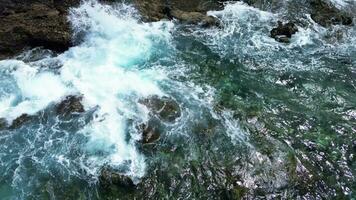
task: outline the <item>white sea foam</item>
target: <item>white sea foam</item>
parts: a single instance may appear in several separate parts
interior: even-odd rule
[[[319,67],[322,64],[314,62],[324,53],[328,54],[337,51],[341,54],[351,55],[354,44],[355,27],[335,26],[329,29],[323,27],[315,23],[308,14],[301,15],[299,19],[303,25],[298,26],[298,32],[292,36],[289,43],[281,43],[270,37],[270,31],[277,26],[277,21],[284,21],[288,12],[272,13],[255,8],[241,2],[228,2],[223,10],[217,11],[211,11],[207,14],[217,17],[222,22],[222,28],[211,29],[206,31],[201,31],[200,29],[194,30],[196,38],[224,57],[231,57],[239,54],[239,61],[253,69],[271,67],[275,70],[293,69],[294,70],[308,70],[315,67]]]
[[[106,150],[112,148],[114,152],[111,157],[110,163],[116,165],[129,163],[130,170],[128,174],[134,177],[141,177],[144,172],[144,159],[137,151],[133,143],[126,141],[127,128],[125,124],[128,119],[141,119],[145,117],[145,113],[141,113],[137,110],[130,110],[136,102],[137,98],[154,94],[163,95],[156,83],[162,76],[153,77],[151,70],[139,70],[137,66],[147,61],[158,46],[169,42],[170,36],[169,32],[173,25],[168,22],[160,22],[149,24],[140,24],[132,15],[132,8],[124,6],[116,7],[116,11],[110,7],[91,2],[86,2],[80,7],[71,11],[70,19],[77,33],[82,32],[86,33],[84,43],[71,49],[60,57],[64,64],[61,70],[61,77],[64,82],[71,85],[79,93],[84,95],[84,104],[87,109],[99,105],[98,119],[94,121],[82,131],[88,134],[91,138],[88,149],[92,150]]]
[[[0,111],[0,117],[4,117],[11,121],[23,113],[33,114],[46,107],[51,103],[58,102],[68,94],[83,94],[83,103],[86,109],[98,107],[95,119],[80,131],[90,138],[86,149],[93,157],[86,160],[90,166],[96,166],[95,161],[99,165],[108,162],[112,165],[118,166],[124,165],[130,169],[126,173],[134,178],[143,176],[145,168],[144,157],[137,151],[133,141],[127,141],[127,132],[126,122],[130,119],[135,119],[143,121],[147,118],[147,114],[141,109],[137,108],[137,100],[148,95],[164,95],[158,86],[157,82],[165,78],[159,71],[152,69],[142,69],[141,66],[164,45],[169,45],[170,35],[173,24],[169,22],[141,23],[136,18],[135,11],[132,7],[121,4],[114,7],[102,5],[94,1],[86,1],[79,7],[71,10],[69,20],[73,26],[76,39],[80,39],[82,43],[55,58],[63,64],[59,74],[43,71],[34,63],[29,64],[15,60],[1,61],[0,65],[6,68],[17,84],[18,90],[11,94],[3,95],[0,100],[2,107]],[[109,152],[111,156],[105,160],[95,156],[95,151]],[[21,98],[20,102],[14,104],[14,98]],[[130,138],[138,139],[139,137],[134,136]]]
[[[353,0],[348,0],[350,1],[344,0],[330,0],[330,2],[338,8],[340,9],[344,8],[350,4]]]
[[[0,103],[3,107],[0,112],[1,116],[5,118],[10,122],[23,113],[26,113],[31,115],[43,109],[47,106],[52,102],[60,100],[62,96],[67,95],[70,91],[62,82],[59,77],[53,74],[48,72],[44,73],[38,73],[38,68],[29,65],[22,62],[22,61],[9,60],[7,61],[2,61],[0,64],[4,69],[8,71],[7,73],[11,75],[17,84],[17,91],[14,87],[12,92],[4,96],[0,101]]]

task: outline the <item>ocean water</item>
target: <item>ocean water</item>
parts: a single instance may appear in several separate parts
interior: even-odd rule
[[[0,199],[242,199],[326,199],[330,198],[351,199],[355,196],[356,106],[356,26],[334,26],[327,29],[316,24],[307,13],[298,13],[299,20],[305,25],[291,39],[290,44],[282,44],[269,37],[269,31],[294,10],[286,11],[283,6],[295,5],[287,0],[278,11],[261,10],[240,2],[226,2],[224,10],[207,12],[221,21],[222,27],[203,28],[165,20],[151,23],[141,22],[139,14],[132,5],[120,3],[109,6],[93,1],[85,1],[77,8],[72,8],[68,17],[74,31],[73,39],[78,44],[60,55],[38,47],[11,59],[0,61],[0,119],[10,124],[23,114],[34,116],[18,128],[0,130]],[[142,145],[139,125],[147,122],[153,117],[149,109],[139,101],[153,95],[172,98],[179,105],[182,115],[173,122],[160,121],[161,137],[155,144]],[[110,166],[134,181],[135,189],[117,186],[110,190],[101,187],[99,180],[101,168]],[[85,112],[73,114],[69,117],[57,116],[55,106],[70,95],[81,96]],[[332,1],[341,8],[352,3],[345,1]]]

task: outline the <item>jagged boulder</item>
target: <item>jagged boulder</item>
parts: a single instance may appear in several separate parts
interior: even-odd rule
[[[217,19],[211,16],[207,16],[207,15],[200,12],[188,12],[176,9],[171,11],[170,14],[172,17],[177,19],[183,22],[190,24],[197,24],[203,26],[203,27],[214,26],[218,25],[219,23]]]
[[[7,128],[8,125],[6,119],[2,118],[0,118],[0,130],[2,130],[6,128]]]
[[[145,21],[158,21],[162,19],[172,19],[174,18],[186,23],[193,24],[197,24],[205,26],[217,25],[218,21],[213,17],[206,15],[207,11],[214,9],[223,9],[222,5],[219,1],[215,1],[191,0],[190,1],[184,0],[173,0],[169,1],[165,0],[134,0],[136,6],[140,12],[143,17]]]
[[[66,116],[68,116],[73,113],[81,113],[85,111],[83,106],[81,103],[82,97],[80,96],[67,96],[64,100],[57,104],[55,108],[56,110],[56,114]],[[0,118],[0,130],[9,128],[10,129],[15,129],[19,128],[24,124],[29,121],[34,119],[38,114],[38,113],[31,115],[24,113],[12,121],[11,125],[9,126],[6,120],[2,118]]]
[[[162,121],[167,122],[173,122],[178,118],[181,116],[181,110],[179,105],[176,101],[171,98],[167,97],[160,97],[156,95],[148,97],[149,98],[139,100],[139,104],[140,103],[146,106],[151,112],[159,117]]]
[[[119,187],[129,189],[134,189],[135,187],[135,185],[131,178],[118,172],[119,171],[109,166],[105,166],[101,169],[99,177],[99,183],[102,188],[107,189],[111,189],[111,187]]]
[[[66,116],[71,114],[74,113],[81,113],[85,111],[83,105],[81,104],[82,96],[76,96],[70,95],[72,96],[67,96],[63,101],[58,104],[57,103],[56,110],[57,114]]]
[[[80,0],[67,0],[61,1],[57,0],[51,1],[37,0],[39,1],[31,0],[18,0],[14,1],[6,0],[0,0],[0,59],[2,59],[17,54],[27,47],[34,47],[43,46],[44,48],[56,51],[63,51],[67,49],[71,46],[71,31],[69,23],[67,20],[67,15],[69,7],[79,5]]]
[[[0,60],[8,58],[17,55],[25,48],[43,47],[56,52],[63,52],[72,46],[72,32],[70,24],[67,18],[69,9],[80,5],[81,0],[4,0],[0,0]],[[100,2],[109,3],[115,2],[115,0],[99,0]]]
[[[310,3],[312,9],[311,14],[311,18],[317,23],[325,27],[329,27],[328,26],[340,24],[345,25],[352,25],[353,21],[352,17],[350,14],[343,11],[337,8],[333,5],[329,3],[322,0],[312,0]]]
[[[33,116],[26,114],[22,114],[22,115],[18,117],[14,120],[13,121],[10,127],[8,128],[13,129],[20,128],[23,124],[29,121],[33,118]]]
[[[292,35],[298,32],[298,28],[297,27],[294,23],[290,22],[284,24],[280,21],[278,21],[278,25],[277,27],[272,29],[270,33],[272,38],[279,42],[288,43],[290,38],[292,37]]]
[[[139,132],[143,133],[142,134],[142,137],[141,142],[144,144],[150,144],[154,143],[160,139],[160,134],[161,136],[159,124],[156,123],[151,120],[147,122],[139,125],[138,128]]]

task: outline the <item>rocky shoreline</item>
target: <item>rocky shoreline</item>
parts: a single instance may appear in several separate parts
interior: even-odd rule
[[[40,1],[34,0],[25,1],[21,0],[14,1],[6,0],[0,0],[0,22],[2,25],[0,28],[0,59],[5,59],[18,54],[27,48],[42,47],[57,52],[63,52],[72,46],[71,36],[72,34],[70,25],[67,19],[69,8],[80,4],[80,0],[51,1],[41,0]],[[175,0],[169,3],[164,0],[158,1],[153,0],[149,1],[135,0],[134,3],[143,16],[143,21],[157,21],[165,18],[170,19],[175,18],[182,21],[196,24],[200,23],[205,26],[216,24],[216,20],[212,17],[206,15],[206,11],[218,7],[209,5],[204,7],[203,1],[187,1],[183,2]],[[106,0],[105,3],[109,3],[114,2]]]
[[[18,0],[14,1],[8,0],[0,0],[0,22],[2,25],[0,28],[0,60],[14,56],[20,53],[27,48],[42,47],[57,52],[63,52],[72,46],[72,35],[70,25],[67,20],[68,10],[70,7],[79,5],[80,0],[67,0],[61,1],[57,0],[49,1],[41,0],[37,1],[33,0],[25,1]],[[140,12],[144,21],[158,21],[164,19],[170,20],[175,19],[182,23],[192,24],[203,27],[218,26],[219,22],[216,18],[207,15],[207,11],[212,10],[223,9],[223,2],[217,1],[191,0],[189,1],[183,0],[134,0],[134,4]],[[137,127],[142,133],[142,144],[151,144],[157,142],[160,138],[160,130],[159,128],[161,123],[173,123],[181,117],[181,109],[176,101],[167,97],[160,98],[155,95],[147,99],[141,99],[138,103],[143,104],[150,112],[150,116],[155,119],[139,125]],[[310,0],[311,17],[314,21],[322,26],[327,27],[340,24],[345,25],[352,25],[353,19],[350,14],[342,12],[337,8],[321,0]],[[113,186],[134,188],[135,186],[131,179],[121,174],[108,166],[106,166],[101,170],[99,180],[102,186],[107,189]],[[59,103],[55,105],[56,115],[61,116],[66,116],[85,112],[83,105],[81,104],[82,96],[68,96]],[[287,22],[278,21],[278,25],[269,32],[270,36],[279,42],[288,43],[293,34],[298,32],[297,22],[285,21]],[[7,124],[5,119],[0,118],[0,129],[15,129],[30,121],[34,116],[23,114],[14,120],[11,124]],[[245,0],[247,4],[258,7],[263,3],[260,1]],[[111,1],[104,1],[108,3]]]
[[[40,46],[58,52],[63,52],[72,46],[70,25],[67,18],[69,8],[80,4],[80,0],[67,0],[61,1],[55,0],[51,1],[45,0],[31,0],[27,1],[19,0],[14,1],[8,0],[0,0],[0,59],[8,58],[18,54],[26,48],[32,48]],[[207,27],[219,24],[218,20],[206,14],[208,10],[216,10],[223,9],[223,1],[212,0],[208,1],[198,0],[189,1],[175,0],[133,0],[135,5],[140,12],[144,21],[157,21],[163,19],[176,19],[184,23],[196,24]],[[337,24],[352,25],[352,15],[341,11],[333,5],[322,0],[310,0],[311,16],[314,21],[325,27]],[[244,0],[250,5],[263,9],[263,2],[260,0]],[[286,42],[288,40],[282,35],[277,38],[275,34],[271,34],[278,41]],[[105,3],[109,3],[113,1],[106,0]],[[287,37],[290,37],[288,32]]]
[[[79,4],[79,0],[51,1],[36,1],[32,0],[28,1],[22,1],[0,0],[0,22],[2,25],[0,28],[0,60],[20,53],[25,48],[31,48],[39,46],[43,46],[45,48],[56,51],[65,51],[71,44],[71,33],[70,26],[67,20],[68,8]]]

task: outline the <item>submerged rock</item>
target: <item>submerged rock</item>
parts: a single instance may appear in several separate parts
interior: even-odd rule
[[[22,125],[30,120],[31,120],[32,116],[27,114],[22,114],[22,115],[18,117],[14,120],[13,121],[10,127],[8,128],[12,129],[15,129],[21,127]]]
[[[267,0],[269,1],[263,0],[241,0],[246,3],[250,6],[252,6],[259,9],[267,11],[275,11],[283,7],[286,2],[287,1],[281,0]]]
[[[155,142],[159,140],[161,135],[159,129],[158,125],[154,123],[151,121],[148,122],[144,124],[139,125],[138,129],[141,133],[142,131],[142,137],[141,142],[144,144],[150,144]]]
[[[118,171],[119,170],[114,169],[111,167],[106,166],[101,169],[99,179],[100,186],[104,188],[105,189],[111,189],[111,187],[119,187],[129,189],[134,189],[135,187],[135,185],[132,180],[128,176],[120,174]]]
[[[172,99],[173,98],[165,97],[160,97],[155,95],[148,98],[140,100],[139,103],[140,103],[146,106],[152,112],[159,117],[162,121],[169,122],[173,122],[178,118],[181,116],[181,110],[177,102]]]
[[[6,119],[2,118],[0,118],[0,130],[2,130],[6,128],[7,128],[8,125]]]
[[[81,103],[82,97],[80,96],[67,96],[63,101],[56,105],[55,110],[56,108],[56,114],[61,115],[67,116],[73,113],[81,113],[85,111],[83,106]],[[19,128],[25,123],[33,119],[38,116],[41,111],[33,115],[30,115],[25,113],[21,115],[14,120],[13,121],[10,126],[8,124],[6,120],[7,119],[0,118],[0,130],[5,129],[15,129]]]
[[[82,96],[67,96],[63,101],[56,106],[56,110],[57,114],[64,115],[68,115],[74,113],[81,113],[85,111],[83,105],[81,104]]]
[[[290,22],[284,24],[280,21],[278,21],[278,26],[270,31],[271,37],[275,39],[275,40],[279,42],[288,43],[290,38],[292,37],[292,35],[299,31],[298,30],[297,26],[294,23]]]
[[[311,0],[310,4],[312,8],[311,17],[315,22],[325,27],[329,27],[328,26],[340,24],[345,25],[352,25],[353,21],[351,15],[337,8],[331,4],[326,2],[322,0]]]
[[[82,96],[67,96],[63,101],[56,105],[55,110],[56,108],[56,114],[65,116],[69,115],[73,113],[80,113],[85,111],[83,106],[80,101],[82,100]],[[30,115],[25,113],[21,115],[14,120],[13,121],[9,127],[5,119],[1,118],[0,119],[0,130],[3,129],[15,129],[19,128],[25,123],[38,116],[40,112],[33,115]]]

